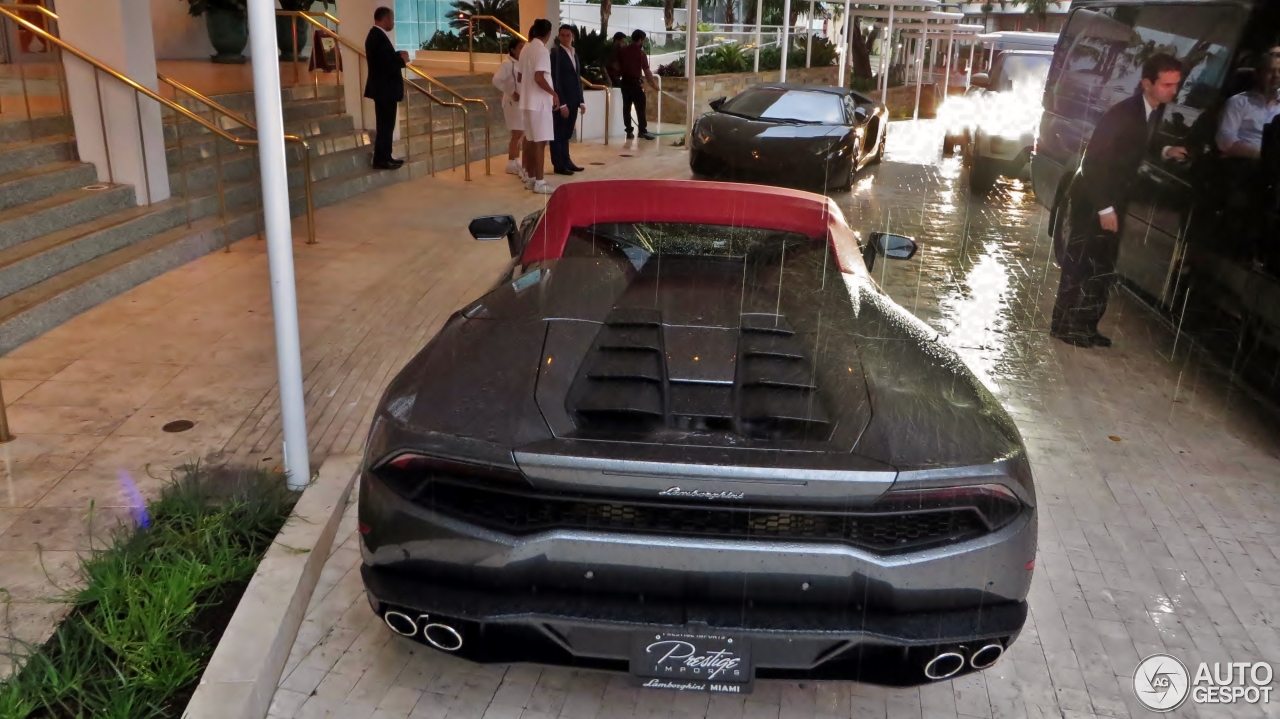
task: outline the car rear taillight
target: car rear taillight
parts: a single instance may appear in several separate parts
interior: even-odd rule
[[[878,511],[895,512],[951,511],[969,508],[979,513],[992,531],[999,529],[1013,520],[1022,509],[1022,503],[1009,488],[998,484],[982,484],[934,488],[893,490],[887,492],[874,503],[873,508]]]
[[[439,477],[456,479],[514,481],[522,482],[524,477],[517,469],[423,454],[413,452],[403,452],[393,456],[375,467],[372,472],[409,500],[417,498],[432,480]]]

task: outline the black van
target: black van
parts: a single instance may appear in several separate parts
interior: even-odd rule
[[[1187,146],[1191,157],[1183,164],[1151,156],[1141,166],[1123,229],[1117,271],[1126,284],[1222,360],[1236,376],[1272,398],[1280,398],[1280,150],[1276,143],[1280,122],[1267,127],[1260,157],[1230,157],[1220,149],[1217,137],[1228,99],[1255,88],[1254,68],[1280,48],[1280,0],[1131,0],[1076,0],[1055,48],[1044,97],[1044,107],[1033,165],[1035,196],[1051,210],[1050,233],[1062,233],[1068,200],[1066,191],[1096,122],[1109,107],[1139,90],[1142,63],[1155,52],[1168,52],[1182,60],[1187,71],[1177,98],[1164,110],[1161,146]]]

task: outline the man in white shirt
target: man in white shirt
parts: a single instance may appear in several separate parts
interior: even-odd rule
[[[1218,148],[1225,156],[1258,160],[1261,155],[1263,128],[1280,114],[1280,55],[1265,54],[1255,66],[1255,89],[1232,96],[1226,103],[1216,137]]]
[[[554,138],[553,110],[560,103],[552,85],[550,54],[545,44],[552,32],[552,24],[547,19],[537,19],[529,31],[529,41],[521,52],[518,69],[519,79],[519,101],[523,116],[525,137],[524,144],[524,168],[526,172],[526,188],[538,194],[551,194],[551,189],[544,180],[546,144]]]

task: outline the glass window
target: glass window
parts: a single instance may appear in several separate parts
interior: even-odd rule
[[[763,88],[747,90],[722,105],[721,111],[753,119],[766,119],[789,120],[801,122],[843,124],[845,119],[840,96],[832,93],[795,90],[786,90],[779,88]]]
[[[993,88],[999,91],[1011,91],[1017,86],[1025,84],[1042,88],[1049,70],[1052,58],[1051,53],[1037,54],[1006,54],[1001,56],[1002,63],[998,75],[994,76]]]
[[[821,246],[824,241],[807,239],[803,234],[775,230],[745,227],[682,223],[600,223],[586,227],[571,228],[563,257],[611,255],[620,253],[639,267],[651,256],[672,255],[735,258],[756,257],[782,251],[786,247],[811,244]]]

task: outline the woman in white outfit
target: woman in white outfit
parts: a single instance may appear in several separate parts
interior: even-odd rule
[[[525,42],[517,38],[513,40],[508,49],[509,61],[504,63],[493,76],[493,85],[502,92],[502,108],[507,127],[511,134],[509,145],[509,162],[505,170],[507,174],[521,175],[522,166],[520,160],[523,135],[523,114],[519,106],[518,79],[517,74],[518,60]]]

